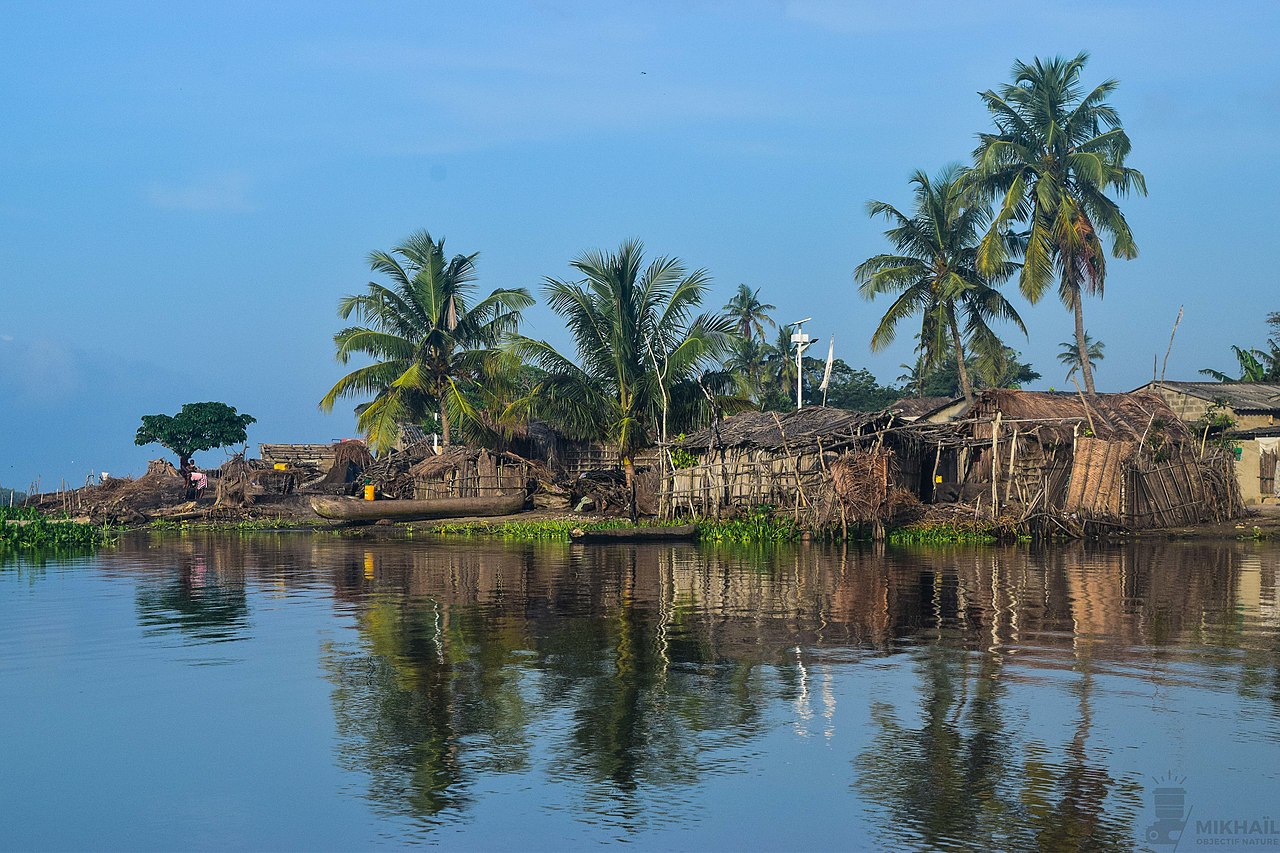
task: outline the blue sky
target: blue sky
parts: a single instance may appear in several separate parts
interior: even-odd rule
[[[1124,204],[1142,252],[1136,261],[1110,263],[1105,300],[1086,305],[1087,327],[1108,346],[1098,377],[1100,390],[1126,390],[1150,379],[1153,354],[1163,354],[1179,303],[1187,306],[1168,376],[1192,379],[1200,366],[1232,367],[1228,344],[1262,341],[1265,310],[1278,310],[1271,200],[1280,197],[1273,153],[1280,116],[1280,6],[1267,3],[827,3],[799,1],[670,4],[248,3],[0,3],[0,111],[0,438],[0,484],[81,482],[89,470],[136,473],[163,450],[131,445],[140,414],[176,411],[184,401],[223,400],[257,417],[250,442],[325,441],[355,431],[349,409],[324,416],[315,404],[341,372],[332,349],[336,301],[369,280],[365,256],[422,227],[447,238],[450,251],[480,251],[481,286],[537,286],[544,275],[565,276],[572,256],[631,237],[712,273],[717,305],[741,282],[760,288],[782,321],[813,315],[812,333],[836,336],[838,355],[890,382],[911,357],[909,334],[886,353],[870,354],[866,344],[882,306],[860,300],[851,283],[852,268],[885,245],[863,208],[869,197],[907,205],[909,173],[967,158],[988,120],[976,92],[1005,82],[1014,59],[1091,51],[1085,82],[1121,79],[1115,98],[1151,192]],[[1063,384],[1054,354],[1071,329],[1068,312],[1050,298],[1027,308],[1030,340],[1008,338],[1054,384]],[[540,306],[528,313],[527,331],[563,343],[557,319]],[[218,450],[197,459],[219,464]]]

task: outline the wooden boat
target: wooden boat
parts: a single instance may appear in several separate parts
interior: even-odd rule
[[[311,507],[316,514],[324,518],[347,521],[418,520],[478,516],[498,516],[518,513],[524,509],[526,501],[524,494],[507,497],[478,497],[444,498],[425,500],[391,500],[371,501],[347,497],[313,496],[310,500]]]
[[[589,543],[656,541],[691,541],[697,538],[697,525],[631,527],[595,530],[586,530],[576,529],[570,533],[574,541]]]

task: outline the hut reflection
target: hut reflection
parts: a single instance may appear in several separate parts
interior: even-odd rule
[[[251,631],[248,588],[287,595],[321,588],[354,627],[353,641],[333,641],[324,652],[343,765],[368,776],[368,797],[379,809],[435,823],[465,812],[482,776],[531,773],[580,793],[579,807],[625,834],[683,808],[682,792],[726,771],[780,723],[800,735],[836,735],[866,710],[838,708],[839,688],[866,660],[906,664],[911,677],[897,693],[874,697],[870,742],[850,758],[848,783],[884,836],[907,845],[946,846],[957,839],[987,839],[993,848],[1114,849],[1130,847],[1142,797],[1139,781],[1113,769],[1094,715],[1115,678],[1172,686],[1189,677],[1173,656],[1193,645],[1199,658],[1218,662],[1229,689],[1266,699],[1280,716],[1280,611],[1275,553],[1262,560],[1250,543],[930,549],[816,548],[581,547],[552,544],[365,542],[305,537],[193,538],[137,577],[139,620],[146,626],[212,640]],[[1027,721],[1040,701],[1068,720],[1057,736]],[[118,565],[139,563],[124,547]]]

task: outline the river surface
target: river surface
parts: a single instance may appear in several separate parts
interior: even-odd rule
[[[1253,849],[1280,844],[1280,546],[1255,543],[927,549],[637,547],[422,540],[366,542],[307,534],[136,535],[91,557],[4,562],[0,573],[0,849],[346,849],[430,843],[465,849],[564,849],[622,840],[643,849],[1175,849]]]

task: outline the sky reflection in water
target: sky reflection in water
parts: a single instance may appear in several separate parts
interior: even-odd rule
[[[761,551],[700,548],[362,542],[291,534],[249,536],[142,536],[91,559],[4,564],[0,574],[0,703],[10,720],[0,733],[1,848],[348,848],[419,840],[474,848],[558,848],[618,839],[663,848],[1132,849],[1154,823],[1153,792],[1167,773],[1178,779],[1193,816],[1256,820],[1272,815],[1280,763],[1280,548],[1255,543],[1142,545],[1114,548],[895,550],[807,548]]]

